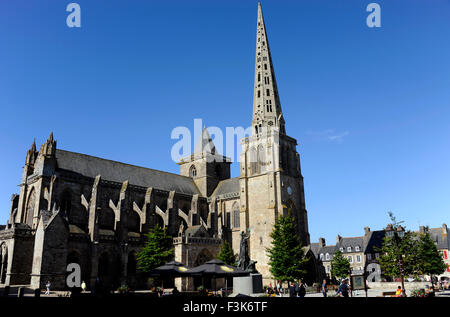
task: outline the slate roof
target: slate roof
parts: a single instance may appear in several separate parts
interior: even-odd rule
[[[199,225],[194,225],[185,230],[185,235],[189,237],[209,237],[209,235],[208,233],[203,226]]]
[[[240,190],[239,177],[234,177],[236,178],[227,179],[220,182],[219,183],[212,195],[213,196],[218,196],[232,193],[236,193],[239,194]]]
[[[324,254],[324,259],[322,260],[329,261],[325,259],[325,255],[328,253],[330,256],[330,260],[331,260],[336,250],[336,246],[334,245],[330,245],[322,247],[321,247],[319,243],[312,243],[311,245],[311,249],[317,259],[320,259],[320,254]]]
[[[339,241],[341,242],[337,243],[336,248],[338,251],[342,246],[344,249],[343,253],[348,253],[347,248],[349,247],[353,248],[351,252],[364,252],[365,242],[365,241],[364,237],[344,237]],[[359,251],[355,251],[355,246],[359,246],[360,250]]]
[[[378,252],[375,247],[381,248],[385,234],[385,230],[378,230],[374,231],[371,231],[371,233],[368,241],[366,247],[365,252],[373,254]]]
[[[319,249],[320,249],[320,244],[318,243],[311,243],[310,246],[311,250],[314,254],[317,257]]]
[[[193,195],[200,193],[197,187],[192,179],[188,177],[166,172],[109,160],[78,153],[57,149],[56,154],[57,164],[58,168],[88,177],[93,178],[100,174],[102,179],[121,183],[128,180],[131,185],[146,187],[152,187],[164,190]]]

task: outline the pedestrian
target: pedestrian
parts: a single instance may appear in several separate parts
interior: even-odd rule
[[[322,285],[321,292],[322,290],[323,297],[327,297],[327,283],[326,279],[324,279]]]
[[[283,289],[282,288],[281,281],[279,280],[278,279],[276,287],[277,289],[277,293],[279,297],[282,297],[282,293]]]
[[[298,287],[299,288],[298,292],[298,296],[302,298],[305,297],[306,293],[306,289],[305,286],[301,280]]]
[[[85,293],[86,291],[87,286],[86,285],[85,281],[82,281],[81,286],[82,292]]]
[[[50,281],[47,281],[46,286],[46,290],[45,295],[50,295],[50,289],[51,285]]]
[[[295,282],[291,282],[289,288],[289,296],[292,297],[296,297],[297,293],[296,295],[296,287],[294,283]]]
[[[342,297],[349,297],[349,287],[345,278],[340,285],[338,290],[338,294]]]

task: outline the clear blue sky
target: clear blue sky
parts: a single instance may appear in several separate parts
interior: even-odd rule
[[[257,9],[257,0],[214,1],[210,0],[168,1],[79,0],[82,12],[82,29],[70,29],[65,25],[67,0],[15,0],[0,2],[0,175],[0,223],[5,223],[8,217],[11,194],[17,192],[27,150],[35,137],[39,148],[52,130],[60,148],[177,173],[179,168],[170,158],[172,128],[179,126],[193,127],[193,118],[201,118],[209,126],[248,126],[251,122]],[[372,1],[354,0],[264,0],[263,7],[288,135],[298,139],[312,242],[323,236],[332,244],[337,234],[352,236],[363,234],[363,227],[382,228],[388,221],[387,211],[391,210],[413,230],[422,225],[438,226],[450,220],[450,2],[446,0],[401,0],[378,1],[382,10],[382,28],[372,30],[366,26],[366,6]],[[235,163],[232,170],[233,176],[238,176],[239,166]]]

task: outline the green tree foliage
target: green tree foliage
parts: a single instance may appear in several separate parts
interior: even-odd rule
[[[232,246],[225,240],[223,245],[222,246],[218,255],[218,259],[229,265],[235,266],[236,262],[236,257],[234,253],[233,252]]]
[[[384,236],[383,243],[381,248],[374,247],[376,251],[380,252],[380,256],[378,260],[382,271],[385,276],[393,277],[399,277],[403,274],[405,276],[412,275],[417,276],[419,271],[419,247],[416,233],[406,230],[403,237],[399,237],[397,233],[392,237]],[[397,222],[392,212],[389,212],[389,216],[391,220],[392,231],[397,232],[401,222]]]
[[[350,264],[349,260],[345,257],[343,255],[341,251],[338,251],[334,253],[333,258],[331,262],[331,272],[332,276],[341,279],[348,277],[350,273]]]
[[[309,259],[305,257],[304,250],[299,239],[294,219],[290,214],[285,217],[279,217],[275,223],[273,230],[270,235],[272,239],[271,248],[267,249],[269,259],[270,271],[275,279],[283,281],[292,281],[304,278],[307,274],[306,267]]]
[[[430,235],[428,226],[426,227],[424,233],[419,235],[418,245],[418,249],[419,265],[420,274],[424,274],[433,277],[433,275],[439,275],[445,272],[446,268],[446,265],[441,256],[435,244]]]
[[[173,258],[174,254],[174,249],[173,244],[172,237],[167,234],[166,228],[163,228],[157,224],[157,225],[146,234],[146,242],[144,246],[141,250],[137,255],[138,268],[143,272],[148,272],[157,267],[163,265],[168,262]]]
[[[412,275],[416,276],[418,271],[418,245],[416,235],[414,232],[406,231],[404,237],[400,239],[396,238],[384,237],[383,243],[381,249],[376,247],[376,250],[380,252],[380,256],[378,260],[382,271],[385,276],[393,277],[400,277],[403,269],[404,276]]]

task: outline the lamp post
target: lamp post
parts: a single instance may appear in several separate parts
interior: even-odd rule
[[[400,224],[399,226],[396,222],[395,227],[391,224],[388,224],[385,230],[386,232],[387,237],[392,238],[394,243],[396,254],[397,252],[397,263],[398,265],[401,278],[402,290],[406,293],[404,285],[404,269],[403,256],[400,252],[399,247],[399,243],[401,240],[405,235],[405,230]]]

